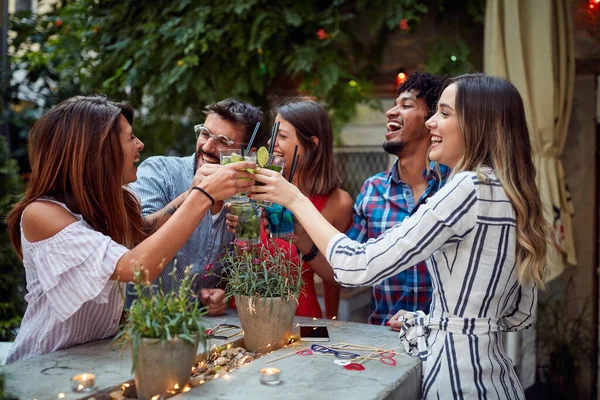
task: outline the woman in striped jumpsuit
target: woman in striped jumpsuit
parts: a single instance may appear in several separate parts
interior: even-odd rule
[[[264,193],[252,197],[272,200],[287,207],[293,212],[331,264],[337,281],[346,286],[373,285],[425,259],[432,278],[434,292],[430,311],[405,314],[400,336],[409,354],[420,356],[423,361],[422,398],[489,399],[524,399],[523,390],[501,343],[501,331],[515,331],[529,327],[533,321],[537,298],[536,286],[542,284],[545,257],[550,228],[543,218],[541,202],[535,181],[535,173],[522,99],[514,86],[504,79],[475,74],[462,76],[449,81],[440,98],[436,114],[425,123],[430,130],[432,145],[429,155],[431,159],[452,168],[453,175],[446,185],[413,215],[380,236],[362,244],[353,241],[326,223],[300,193],[273,174],[261,169],[257,170],[257,181],[265,182]]]

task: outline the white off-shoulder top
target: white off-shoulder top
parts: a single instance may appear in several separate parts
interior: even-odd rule
[[[59,204],[72,214],[77,220],[50,238],[32,243],[27,241],[21,230],[21,238],[28,293],[25,298],[28,304],[19,332],[7,358],[7,363],[27,358],[84,343],[113,336],[117,331],[123,307],[122,299],[116,282],[110,280],[119,259],[128,249],[114,241],[109,237],[95,230],[85,222],[81,215],[71,212],[64,204],[49,198],[41,199]]]

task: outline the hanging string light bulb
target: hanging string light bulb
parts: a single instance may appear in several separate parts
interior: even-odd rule
[[[402,70],[400,70],[397,75],[396,78],[396,89],[397,89],[405,82],[407,78],[407,74]]]

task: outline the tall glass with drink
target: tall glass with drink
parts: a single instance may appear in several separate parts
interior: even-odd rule
[[[229,149],[225,150],[220,150],[220,165],[226,165],[232,163],[241,161],[245,161],[249,162],[256,163],[256,151],[248,151],[247,154],[242,155],[241,149]],[[249,201],[247,192],[243,192],[235,195],[230,198],[228,202],[235,203],[244,203]],[[242,169],[252,173],[254,173],[254,169]],[[238,178],[241,179],[250,179],[248,178]]]

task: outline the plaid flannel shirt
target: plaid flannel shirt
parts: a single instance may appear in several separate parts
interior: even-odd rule
[[[438,190],[445,182],[449,169],[440,165],[443,179],[439,183],[437,175],[433,169],[433,162],[431,172],[424,171],[423,175],[428,180],[428,186],[419,200],[415,202],[411,188],[399,179],[396,160],[390,172],[383,172],[368,178],[363,185],[354,205],[354,215],[352,224],[347,232],[348,237],[359,242],[365,242],[369,239],[378,237],[388,229],[401,222],[415,211],[417,207]],[[367,321],[372,324],[384,325],[396,312],[402,309],[410,311],[424,310],[428,314],[432,295],[432,283],[424,261],[391,278],[384,280],[380,285],[374,286],[371,299],[372,313]]]

